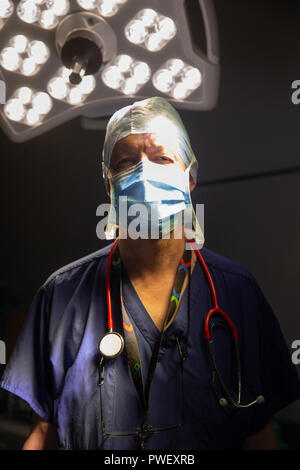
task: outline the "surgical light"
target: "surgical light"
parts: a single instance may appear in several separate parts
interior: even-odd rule
[[[45,29],[51,29],[57,26],[60,19],[68,13],[70,8],[70,4],[69,0],[21,0],[17,7],[17,14],[20,19],[25,23],[34,24]]]
[[[32,98],[32,90],[28,87],[22,87],[18,89],[15,94],[18,99],[23,103],[21,104],[29,104]]]
[[[0,124],[11,139],[20,142],[33,138],[77,116],[82,116],[83,125],[94,128],[103,126],[103,118],[107,119],[117,108],[151,96],[164,96],[178,109],[207,110],[216,105],[219,85],[219,70],[218,33],[213,0],[30,0],[0,0],[0,78],[6,85],[6,102],[0,105]],[[203,24],[204,39],[197,39],[201,24]]]
[[[47,46],[41,41],[32,41],[29,45],[28,49],[28,53],[31,58],[38,64],[43,64],[48,60],[49,54],[49,50]]]
[[[14,10],[14,6],[12,0],[1,0],[0,5],[0,29],[4,24],[5,20],[11,16]]]
[[[84,9],[88,10],[92,10],[96,8],[97,6],[98,1],[96,0],[77,0],[78,5]]]
[[[29,58],[24,59],[23,63],[22,61],[21,69],[20,69],[22,74],[28,76],[34,75],[37,71],[38,69],[38,65],[33,59],[28,57]]]
[[[44,10],[41,14],[39,20],[39,25],[44,29],[52,29],[56,27],[58,23],[58,18],[55,14],[54,11],[48,10]]]
[[[154,10],[147,8],[138,12],[133,19],[129,22],[125,28],[125,35],[130,42],[137,45],[145,47],[148,50],[154,52],[161,50],[176,34],[176,26],[174,21],[170,18],[160,14]]]
[[[80,83],[76,85],[69,82],[69,78],[71,71],[65,67],[61,67],[58,71],[56,75],[48,82],[47,89],[48,93],[54,98],[58,100],[66,102],[72,105],[77,105],[84,101],[89,94],[95,89],[96,85],[96,80],[94,76],[90,75],[84,76]]]
[[[0,53],[0,64],[7,71],[20,73],[26,76],[32,76],[38,72],[43,64],[45,64],[49,57],[49,49],[44,42],[37,40],[30,41],[28,37],[19,34],[12,37]]]
[[[158,90],[163,92],[176,99],[185,99],[195,90],[201,85],[202,77],[200,70],[185,63],[179,59],[175,58],[170,60],[169,60],[154,74],[152,79],[154,87]]]
[[[52,99],[47,93],[33,90],[28,87],[21,87],[16,90],[14,94],[7,102],[4,107],[4,114],[12,121],[20,123],[21,122],[26,125],[31,127],[41,122],[50,111],[52,108]]]
[[[5,106],[4,110],[6,115],[10,120],[15,121],[21,121],[25,116],[25,109],[24,105],[21,100],[16,98],[13,98],[9,100]]]
[[[119,91],[124,94],[128,95],[137,93],[142,86],[148,81],[151,75],[150,67],[144,62],[134,60],[133,58],[127,55],[120,55],[107,67],[102,71],[102,80],[106,86]]]
[[[11,46],[15,49],[17,53],[24,53],[26,50],[28,42],[28,39],[23,35],[17,35],[13,37],[10,42]]]
[[[77,0],[78,5],[84,9],[89,10],[97,9],[101,16],[106,17],[110,17],[115,15],[119,10],[122,5],[128,1],[126,0]]]
[[[0,56],[0,60],[1,66],[5,69],[9,71],[17,71],[20,65],[20,57],[17,51],[12,47],[5,47],[1,52]]]
[[[38,92],[33,95],[32,102],[32,106],[38,113],[42,114],[46,114],[51,110],[52,106],[52,101],[48,94],[44,92]]]

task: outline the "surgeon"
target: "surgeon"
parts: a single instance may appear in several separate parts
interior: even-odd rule
[[[186,131],[177,111],[163,98],[153,97],[120,109],[111,118],[108,124],[103,150],[103,173],[111,204],[105,225],[106,237],[112,241],[105,247],[54,272],[39,289],[34,299],[25,325],[2,378],[0,386],[28,402],[33,411],[32,431],[24,444],[24,449],[170,450],[234,449],[279,449],[271,424],[274,414],[300,397],[300,384],[277,320],[255,279],[246,269],[204,247],[204,238],[193,208],[190,194],[197,182],[197,162]],[[127,203],[127,217],[121,216],[120,205]],[[142,205],[139,214],[135,213],[136,204]]]

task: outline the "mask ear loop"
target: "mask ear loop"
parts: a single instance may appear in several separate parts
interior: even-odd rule
[[[190,180],[189,178],[190,174],[190,170],[193,164],[196,159],[195,155],[185,170],[185,174],[187,172],[189,176],[187,177],[186,186],[186,192],[189,197],[191,206],[186,208],[185,210],[187,214],[188,219],[191,218],[192,228],[185,229],[185,234],[187,238],[193,238],[197,244],[199,249],[201,249],[204,243],[205,238],[202,230],[197,219],[193,206],[191,197],[190,184]]]

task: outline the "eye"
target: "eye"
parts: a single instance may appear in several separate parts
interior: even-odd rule
[[[127,165],[129,163],[135,163],[137,159],[135,158],[137,157],[125,157],[127,158],[123,158],[117,163],[117,167],[124,166],[122,165]]]
[[[161,156],[156,156],[155,159],[156,160],[160,163],[174,163],[172,159],[171,158],[166,156],[160,155]]]

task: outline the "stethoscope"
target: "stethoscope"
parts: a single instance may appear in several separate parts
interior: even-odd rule
[[[203,269],[208,282],[212,298],[213,306],[206,315],[204,323],[204,334],[208,344],[209,352],[213,365],[214,369],[225,395],[219,399],[219,404],[223,407],[229,404],[237,408],[247,408],[255,404],[263,404],[265,400],[263,395],[259,395],[255,400],[246,404],[241,404],[241,391],[242,387],[241,380],[241,372],[240,357],[238,341],[238,335],[236,327],[230,318],[219,306],[215,287],[210,272],[204,259],[194,240],[185,238],[185,241],[191,243]],[[237,401],[233,398],[222,378],[217,366],[213,350],[213,340],[211,330],[211,320],[214,315],[218,315],[222,317],[231,330],[234,342],[237,362],[238,390]],[[124,340],[121,334],[113,330],[113,324],[111,294],[111,287],[110,278],[113,252],[115,247],[118,242],[119,238],[116,238],[110,250],[107,264],[106,279],[107,306],[108,316],[108,331],[99,342],[99,349],[102,357],[109,359],[115,358],[121,354],[124,348]]]

